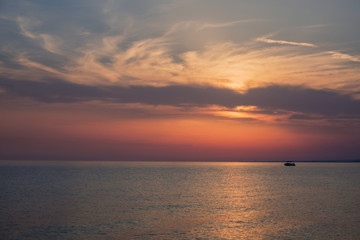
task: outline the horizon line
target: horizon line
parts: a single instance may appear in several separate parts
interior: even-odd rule
[[[173,161],[167,160],[0,160],[0,164],[10,165],[15,164],[13,165],[20,164],[73,164],[80,163],[97,164],[101,163],[105,164],[118,163],[164,163],[168,164],[195,163],[202,163],[206,164],[207,163],[212,164],[217,163],[221,164],[222,163],[235,163],[233,164],[240,163],[283,163],[288,161],[288,160],[279,161],[275,160],[263,161],[265,160],[257,161],[202,161],[198,160],[198,161],[185,160],[181,161],[177,160]],[[299,163],[360,163],[360,159],[355,159],[351,160],[297,160],[299,161],[289,160],[289,161]]]

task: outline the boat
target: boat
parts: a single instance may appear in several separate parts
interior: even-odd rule
[[[286,166],[296,166],[296,164],[294,162],[288,161],[283,164]]]

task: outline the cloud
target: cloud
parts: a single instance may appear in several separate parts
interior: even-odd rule
[[[329,24],[316,24],[314,25],[309,25],[301,26],[301,28],[308,29],[315,29],[327,27],[332,26]]]
[[[360,58],[347,54],[345,54],[340,52],[334,51],[328,51],[327,53],[331,55],[334,58],[350,61],[355,62],[360,62]]]
[[[234,89],[244,92],[248,89],[269,84],[278,84],[304,85],[310,88],[341,90],[349,92],[360,92],[360,86],[349,88],[348,83],[357,81],[360,75],[360,69],[349,64],[345,65],[344,61],[358,62],[357,56],[346,55],[336,51],[326,52],[308,42],[293,42],[273,39],[271,35],[263,35],[257,31],[267,31],[265,25],[275,23],[271,21],[264,21],[257,15],[252,19],[245,15],[243,20],[225,21],[223,19],[237,19],[238,15],[215,18],[201,17],[197,18],[168,16],[162,4],[127,1],[125,5],[110,0],[107,4],[97,3],[91,6],[96,8],[80,20],[71,11],[64,23],[57,25],[58,13],[53,4],[44,6],[33,3],[37,8],[36,14],[13,15],[12,24],[16,23],[17,27],[12,26],[12,30],[22,42],[17,44],[10,41],[3,44],[2,50],[8,51],[1,60],[5,64],[0,66],[0,75],[19,80],[24,79],[39,80],[51,78],[60,78],[73,83],[94,86],[98,85],[129,86],[166,86],[191,84]],[[276,45],[259,45],[259,40],[276,43]],[[60,4],[71,9],[79,3],[72,3]],[[171,11],[177,11],[179,3],[171,3]],[[279,39],[288,39],[289,34],[285,30]],[[49,13],[42,16],[37,12],[49,8]],[[152,13],[145,18],[144,13],[148,12],[150,6]],[[106,13],[101,13],[105,6],[110,10]],[[235,32],[230,26],[241,26]],[[172,31],[178,32],[171,37],[168,33]],[[260,20],[262,24],[250,24]],[[13,52],[6,46],[12,46]],[[170,21],[163,21],[167,16]],[[296,45],[308,47],[291,47]]]
[[[166,37],[154,38],[133,42],[124,48],[120,47],[126,41],[127,35],[105,36],[78,50],[79,55],[71,59],[69,64],[65,65],[64,71],[67,75],[66,80],[77,83],[91,85],[97,84],[130,85],[144,85],[159,86],[192,84],[207,85],[237,89],[246,90],[247,86],[256,84],[261,85],[265,83],[282,84],[286,83],[291,79],[292,84],[305,85],[318,88],[333,88],[340,85],[335,84],[340,81],[352,80],[354,76],[359,75],[359,69],[348,67],[340,66],[338,61],[329,57],[329,53],[319,52],[303,52],[283,47],[257,48],[251,43],[243,47],[230,42],[206,46],[202,49],[191,50],[174,54],[174,43]]]
[[[298,46],[313,47],[317,47],[317,45],[311,43],[295,42],[280,40],[275,40],[267,38],[261,37],[259,38],[258,38],[255,40],[259,42],[272,43],[278,44],[291,45]]]
[[[71,83],[58,80],[54,80],[47,82],[15,81],[8,80],[1,80],[0,85],[5,89],[21,96],[28,97],[45,102],[77,102],[97,100],[126,103],[141,103],[155,105],[176,105],[183,104],[206,105],[216,104],[230,107],[234,106],[233,100],[239,96],[235,91],[228,89],[207,88],[184,86],[171,86],[163,87],[141,86],[122,87],[106,86],[89,86]]]
[[[189,105],[201,106],[216,105],[223,106],[230,109],[243,105],[248,106],[255,106],[261,109],[270,110],[281,110],[306,114],[319,114],[325,116],[345,116],[350,115],[359,117],[360,113],[360,100],[353,99],[348,95],[344,95],[333,91],[312,89],[299,86],[272,85],[263,87],[250,88],[246,93],[240,93],[226,88],[222,88],[191,86],[167,86],[163,87],[143,86],[131,86],[127,87],[113,86],[87,86],[56,80],[45,82],[17,81],[2,79],[0,82],[0,86],[9,93],[32,98],[44,102],[78,102],[98,100],[108,102],[131,103],[141,103],[151,105],[168,105],[179,106],[184,104]]]
[[[178,32],[183,32],[194,31],[196,32],[201,31],[206,29],[210,29],[223,28],[234,26],[238,24],[255,22],[264,21],[261,19],[243,19],[245,20],[240,20],[227,22],[215,23],[210,23],[195,21],[185,21],[179,22],[170,27],[170,29],[163,35],[165,36],[169,36]]]
[[[22,17],[17,17],[17,22],[22,34],[27,37],[33,39],[38,40],[40,45],[42,46],[42,48],[49,52],[56,54],[63,54],[59,47],[61,43],[60,40],[53,36],[49,34],[41,33],[35,33],[30,30],[33,26],[36,26],[40,24],[38,21],[34,21],[29,19],[26,19]]]
[[[35,69],[42,71],[48,72],[50,73],[57,74],[61,75],[61,73],[55,69],[52,68],[45,65],[31,60],[26,56],[23,54],[24,55],[20,55],[17,59],[18,62],[24,66],[28,68]]]
[[[206,23],[202,25],[201,24],[200,30],[210,28],[219,28],[228,27],[243,23],[247,23],[263,21],[262,19],[246,19],[244,20],[240,20],[228,22],[220,23]]]
[[[74,52],[68,54],[60,63],[49,66],[53,59],[44,58],[40,59],[35,58],[33,54],[22,53],[15,59],[19,65],[26,67],[15,69],[9,68],[1,69],[3,76],[12,76],[16,79],[24,79],[24,76],[31,79],[56,78],[60,77],[74,83],[89,85],[113,85],[118,86],[141,85],[160,86],[194,84],[218,87],[226,87],[245,91],[249,86],[254,87],[270,83],[277,84],[286,84],[291,78],[291,84],[298,85],[304,85],[316,88],[332,88],[337,90],[343,85],[338,82],[354,81],[354,76],[360,75],[360,69],[349,66],[345,66],[338,62],[338,58],[329,58],[329,53],[323,52],[303,52],[299,49],[290,48],[286,46],[274,46],[270,48],[258,48],[252,41],[244,46],[230,42],[219,43],[205,46],[201,49],[188,50],[183,52],[176,52],[176,44],[173,39],[163,36],[135,41],[130,41],[127,33],[120,34],[99,36],[93,38]],[[359,91],[360,89],[349,89],[353,91]],[[43,75],[38,74],[41,69]]]
[[[24,79],[39,80],[50,78],[60,78],[74,83],[94,86],[101,85],[128,86],[132,85],[147,86],[163,86],[192,84],[235,89],[245,92],[249,87],[263,86],[265,84],[283,84],[302,85],[317,89],[327,88],[352,92],[360,91],[360,87],[354,88],[346,88],[347,83],[357,80],[360,73],[360,69],[353,66],[343,64],[340,60],[359,61],[355,56],[346,56],[334,51],[330,53],[321,51],[317,48],[298,48],[290,47],[297,43],[304,46],[311,43],[298,43],[271,39],[269,35],[256,39],[251,37],[238,42],[226,37],[210,43],[206,41],[208,33],[210,39],[214,39],[223,29],[219,29],[243,23],[262,21],[261,19],[247,19],[227,22],[203,20],[172,22],[162,24],[149,34],[142,34],[147,29],[138,22],[124,21],[119,25],[111,25],[118,28],[110,28],[106,32],[102,25],[98,33],[91,28],[75,25],[66,32],[49,29],[47,18],[40,17],[36,21],[34,17],[25,16],[13,18],[19,28],[17,33],[26,44],[21,43],[21,49],[14,45],[12,53],[6,45],[12,46],[11,41],[3,45],[2,50],[8,51],[2,60],[5,64],[0,67],[1,76],[20,80]],[[259,39],[265,39],[284,43],[268,47],[261,46],[257,43]],[[166,35],[175,28],[180,32],[180,37]],[[115,11],[112,7],[112,13],[105,18],[111,18]],[[206,34],[198,29],[207,29]],[[239,35],[243,31],[242,27],[239,31]],[[199,34],[194,37],[193,32]]]
[[[191,27],[195,27],[196,30],[200,31],[205,29],[222,28],[229,27],[244,23],[249,23],[265,21],[262,19],[245,19],[243,20],[239,20],[226,22],[214,23],[203,23],[192,21],[182,22],[174,26],[173,31],[178,28],[181,28],[181,26],[187,28]]]
[[[272,86],[249,89],[245,96],[247,101],[251,102],[254,105],[266,108],[267,107],[274,109],[281,109],[298,112],[307,113],[313,113],[331,116],[342,114],[353,114],[357,115],[360,114],[360,100],[356,100],[348,95],[343,95],[333,91],[312,89],[299,86],[286,86],[272,85]]]

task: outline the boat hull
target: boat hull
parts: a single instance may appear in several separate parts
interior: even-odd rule
[[[284,163],[284,166],[296,166],[296,164],[292,162],[288,162]]]

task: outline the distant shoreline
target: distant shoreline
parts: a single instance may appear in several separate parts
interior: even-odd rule
[[[167,164],[179,164],[184,163],[184,164],[188,163],[201,164],[213,164],[220,163],[227,164],[225,163],[233,164],[240,163],[238,164],[245,163],[243,164],[250,163],[283,163],[289,160],[275,161],[187,161],[189,160],[184,161],[174,160],[175,161],[154,160],[150,160],[146,161],[142,160],[91,160],[88,161],[84,160],[0,160],[0,164],[10,165],[23,164],[70,164],[68,165],[75,164],[95,164],[93,165],[100,164],[117,164],[115,163],[124,164],[139,164],[143,163],[152,164],[150,163],[158,164],[162,163]],[[301,160],[296,161],[291,159],[292,162],[301,163],[360,163],[360,158],[355,160]]]

